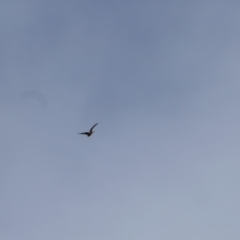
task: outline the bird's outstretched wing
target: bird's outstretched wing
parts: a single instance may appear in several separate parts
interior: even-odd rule
[[[93,126],[90,130],[91,133],[93,129],[96,125],[97,125],[99,124],[97,123],[94,125]]]
[[[88,135],[90,133],[86,132],[82,132],[84,133],[77,133],[79,134],[83,134]]]

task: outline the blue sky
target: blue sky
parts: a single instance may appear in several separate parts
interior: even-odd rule
[[[239,219],[239,169],[240,116],[239,107],[240,18],[239,14],[240,4],[235,1],[152,1],[29,1],[10,1],[0,2],[1,53],[0,68],[1,151],[0,156],[0,238],[6,240],[66,240],[120,240],[125,239],[147,240],[203,239],[216,240],[229,239],[238,240],[240,236]],[[76,133],[88,130],[95,122],[99,123],[93,136],[89,139]]]

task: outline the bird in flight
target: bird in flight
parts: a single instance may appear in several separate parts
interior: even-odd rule
[[[89,131],[90,132],[77,133],[79,134],[83,134],[88,136],[89,137],[94,133],[93,128],[99,123],[97,123],[94,125],[93,126]]]

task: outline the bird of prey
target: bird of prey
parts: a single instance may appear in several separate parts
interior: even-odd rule
[[[93,126],[89,131],[90,132],[77,133],[79,134],[83,134],[88,136],[89,137],[94,133],[93,128],[99,123],[97,123],[94,125]]]

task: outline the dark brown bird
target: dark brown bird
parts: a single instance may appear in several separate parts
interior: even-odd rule
[[[88,136],[89,137],[94,133],[93,128],[97,125],[99,124],[97,123],[94,125],[93,126],[89,131],[90,132],[77,133],[79,134],[83,134]]]

